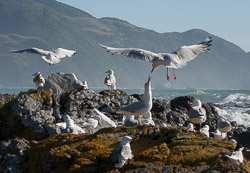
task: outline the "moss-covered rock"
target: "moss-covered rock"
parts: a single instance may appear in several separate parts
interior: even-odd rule
[[[29,159],[22,166],[23,171],[28,172],[100,172],[123,172],[151,166],[159,168],[160,171],[165,166],[173,165],[184,170],[192,169],[195,170],[205,170],[203,169],[218,170],[224,172],[233,170],[245,172],[250,172],[249,164],[246,160],[238,166],[231,166],[224,155],[234,150],[235,144],[222,140],[216,140],[212,138],[208,138],[202,135],[184,131],[183,129],[165,128],[153,127],[145,126],[147,127],[127,128],[123,127],[117,128],[110,128],[102,129],[93,135],[81,135],[63,134],[50,137],[40,142],[32,147],[29,153]],[[138,140],[131,142],[131,146],[134,156],[133,160],[128,160],[124,167],[120,169],[116,169],[112,160],[112,151],[119,145],[121,138],[126,135],[132,136]]]

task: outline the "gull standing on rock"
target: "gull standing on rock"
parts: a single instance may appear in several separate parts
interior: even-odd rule
[[[33,74],[34,78],[33,77],[33,81],[36,85],[36,87],[37,89],[43,87],[45,83],[45,79],[41,74],[40,72],[35,72],[37,73]]]
[[[220,118],[217,123],[218,130],[222,133],[226,133],[230,131],[231,129],[231,123],[225,119],[224,118]]]
[[[108,73],[108,76],[105,78],[104,82],[105,86],[106,84],[110,90],[116,90],[116,79],[114,75],[114,71],[111,69],[110,69],[104,73]]]
[[[226,155],[224,156],[228,157],[230,162],[235,165],[238,165],[243,162],[243,155],[242,150],[245,148],[243,147],[239,147],[241,148],[237,148],[239,149],[231,153],[231,155]]]
[[[226,133],[222,133],[218,130],[220,129],[217,129],[213,132],[211,132],[214,136],[216,139],[223,139],[227,137],[227,134]]]
[[[152,99],[151,82],[151,77],[149,76],[147,81],[144,86],[145,90],[141,100],[138,101],[130,104],[121,108],[117,110],[117,113],[123,113],[123,114],[131,116],[132,115],[136,116],[139,124],[140,125],[139,119],[137,118],[141,115],[144,115],[151,110],[152,106]]]
[[[193,106],[189,109],[189,113],[188,113],[190,121],[195,124],[200,124],[200,128],[199,131],[201,128],[201,124],[205,122],[206,120],[206,111],[202,106],[202,104],[200,100],[195,99],[189,106]]]
[[[20,50],[10,50],[11,53],[24,53],[24,52],[28,53],[41,55],[42,59],[51,65],[52,65],[56,64],[60,62],[62,58],[69,57],[71,57],[77,53],[77,51],[64,49],[62,48],[58,48],[52,51],[48,51],[41,49],[33,47],[33,48],[24,49]]]
[[[176,74],[175,76],[174,69],[176,69],[181,68],[187,65],[188,62],[196,58],[198,54],[202,53],[206,53],[210,50],[209,47],[210,45],[211,47],[212,37],[208,36],[203,42],[196,44],[187,46],[185,45],[181,47],[177,50],[171,53],[155,53],[150,51],[137,48],[117,48],[105,46],[101,44],[98,44],[112,54],[124,55],[131,58],[142,60],[152,63],[152,67],[151,74],[158,66],[162,65],[166,66],[167,72],[167,80],[169,80],[168,69],[168,68],[172,68],[173,70],[174,75],[174,79],[176,79]]]
[[[122,168],[128,159],[132,159],[134,156],[131,149],[130,144],[130,143],[132,139],[130,136],[124,136],[122,139],[122,140],[119,146],[115,148],[114,152],[113,153],[113,160],[115,163],[115,167],[118,168]]]
[[[65,115],[63,118],[66,123],[66,131],[67,133],[78,134],[86,133],[82,128],[75,124],[73,120],[71,119],[69,115]]]
[[[96,116],[91,117],[86,120],[87,121],[83,123],[82,127],[85,128],[90,128],[94,129],[98,126],[99,120],[102,118],[98,115],[94,115]]]

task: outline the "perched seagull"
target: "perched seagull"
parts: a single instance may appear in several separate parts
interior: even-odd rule
[[[63,118],[66,123],[66,132],[68,133],[77,134],[81,134],[86,132],[82,129],[82,128],[75,124],[73,120],[71,119],[69,115],[65,115]]]
[[[125,120],[124,121],[124,126],[137,126],[138,125],[138,121],[135,120],[133,115],[131,116],[126,116]]]
[[[206,120],[206,111],[202,106],[202,104],[200,100],[195,99],[193,102],[194,103],[189,104],[189,106],[193,106],[189,109],[189,113],[188,113],[190,121],[195,124],[200,124],[200,128],[201,128],[201,124],[205,122]]]
[[[64,49],[62,48],[58,48],[52,51],[47,51],[42,49],[36,48],[33,47],[33,48],[24,49],[20,50],[10,50],[11,53],[25,53],[23,52],[29,53],[41,55],[42,59],[51,65],[52,65],[56,64],[60,62],[62,58],[69,57],[71,57],[77,53],[77,51]]]
[[[122,168],[128,159],[132,159],[134,156],[131,149],[130,144],[130,143],[132,139],[130,136],[124,136],[122,139],[122,140],[118,147],[116,147],[113,153],[113,160],[115,163],[115,167],[118,168]]]
[[[152,119],[152,115],[150,111],[144,115],[143,116],[143,117],[144,118],[140,119],[140,123],[143,125],[150,125],[155,126],[155,123]]]
[[[99,120],[102,118],[98,115],[94,115],[96,116],[91,117],[86,120],[86,122],[84,122],[82,126],[84,127],[82,128],[90,128],[94,129],[98,126]]]
[[[227,135],[226,133],[222,133],[217,129],[213,132],[211,132],[214,136],[216,139],[224,139],[228,136]]]
[[[194,45],[185,46],[187,45],[185,45],[181,47],[177,50],[171,53],[155,53],[150,51],[137,48],[120,48],[108,47],[104,45],[100,44],[99,45],[105,49],[113,55],[116,54],[120,55],[124,55],[128,57],[146,61],[152,63],[152,67],[151,74],[158,66],[162,65],[166,66],[167,72],[167,80],[169,80],[168,69],[168,68],[172,68],[173,70],[174,75],[174,79],[176,79],[176,74],[175,76],[174,69],[176,69],[181,68],[187,65],[188,62],[196,58],[197,55],[201,53],[206,53],[210,50],[208,46],[211,46],[212,38],[213,37],[209,36],[202,42]]]
[[[225,119],[224,118],[220,118],[217,123],[218,130],[222,133],[226,133],[230,131],[231,129],[231,123]]]
[[[238,165],[243,162],[243,155],[242,150],[245,148],[243,147],[242,147],[237,150],[231,153],[231,155],[224,155],[229,158],[230,162],[235,165]]]
[[[209,126],[208,125],[204,125],[200,130],[200,134],[201,133],[207,136],[208,138],[209,136]]]
[[[123,113],[123,114],[131,116],[132,115],[136,116],[139,124],[140,125],[139,119],[137,118],[141,115],[144,115],[151,110],[152,106],[152,99],[151,82],[151,77],[149,76],[147,81],[144,86],[145,90],[141,100],[138,101],[130,104],[121,108],[117,110],[117,113]]]
[[[36,85],[36,87],[37,89],[44,86],[45,82],[45,78],[42,76],[40,72],[35,72],[37,73],[33,74],[34,78],[33,77],[33,81]]]
[[[108,73],[108,76],[105,78],[104,83],[104,84],[108,86],[108,88],[112,90],[116,90],[116,79],[114,75],[114,71],[111,69],[110,69],[104,73]]]
[[[189,123],[187,126],[187,131],[189,131],[194,132],[194,128],[193,123]]]
[[[87,81],[83,81],[82,84],[83,82],[83,89],[88,89],[88,86]]]

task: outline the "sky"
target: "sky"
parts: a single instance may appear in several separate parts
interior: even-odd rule
[[[168,32],[183,32],[195,28],[204,30],[212,34],[234,43],[247,52],[250,52],[250,0],[172,0],[99,0],[56,0],[58,1],[80,9],[88,13],[97,18],[108,17],[115,17],[126,21],[137,26],[156,31],[161,33]]]

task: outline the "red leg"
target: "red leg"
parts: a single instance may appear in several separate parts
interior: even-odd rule
[[[166,68],[167,70],[167,80],[171,79],[170,78],[168,72],[168,67]]]
[[[174,79],[176,79],[176,75],[174,69],[173,70]]]

